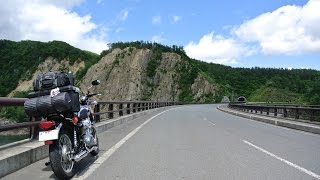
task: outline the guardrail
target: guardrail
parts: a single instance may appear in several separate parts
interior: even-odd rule
[[[178,105],[186,104],[187,103],[175,102],[162,102],[140,101],[98,101],[98,105],[95,105],[93,114],[95,117],[96,123],[106,119],[111,119],[117,116],[121,116],[146,110],[167,106]],[[40,121],[31,116],[29,122],[18,123],[14,124],[4,125],[0,126],[0,132],[6,131],[23,128],[30,128],[30,139],[36,139],[38,132],[38,125]],[[23,106],[26,98],[14,98],[0,97],[0,107],[7,106]],[[107,109],[106,111],[102,111],[103,109]]]
[[[266,105],[248,104],[230,103],[227,107],[241,111],[254,113],[259,114],[286,118],[297,119],[308,120],[312,122],[320,122],[320,108],[317,106],[310,106],[290,105]]]

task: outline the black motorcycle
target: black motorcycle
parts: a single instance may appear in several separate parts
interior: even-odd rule
[[[69,179],[73,177],[75,173],[74,165],[81,160],[86,157],[90,154],[94,156],[98,155],[99,151],[99,143],[98,138],[95,127],[93,126],[94,120],[90,106],[96,104],[96,101],[90,101],[90,98],[94,96],[100,94],[94,93],[90,93],[89,89],[92,87],[100,84],[100,80],[95,80],[89,88],[87,93],[80,98],[80,110],[78,113],[74,113],[73,117],[66,117],[65,115],[61,114],[54,116],[50,116],[46,118],[47,120],[40,122],[39,127],[43,130],[39,132],[39,141],[43,141],[47,144],[49,144],[49,156],[50,162],[46,163],[46,165],[51,164],[52,169],[54,173],[58,178],[63,179]],[[55,92],[51,90],[51,93],[54,97]]]

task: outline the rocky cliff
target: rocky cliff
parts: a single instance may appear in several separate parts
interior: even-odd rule
[[[155,52],[149,49],[139,49],[131,47],[129,47],[122,49],[116,48],[106,55],[96,64],[89,69],[81,82],[81,89],[85,89],[87,84],[88,86],[92,80],[100,79],[103,85],[96,87],[95,91],[103,93],[99,99],[110,100],[128,101],[137,100],[166,101],[180,101],[182,88],[179,81],[184,78],[180,71],[180,66],[184,66],[188,62],[183,62],[180,55],[170,52],[162,52],[159,59],[153,59]],[[197,77],[192,84],[188,87],[191,93],[193,100],[198,101],[214,101],[214,97],[217,87],[209,82],[204,76],[199,73]],[[150,66],[152,65],[153,61],[157,61],[155,68],[150,70]]]
[[[48,57],[43,63],[39,64],[37,68],[35,73],[32,74],[32,78],[28,80],[20,80],[17,87],[10,93],[9,92],[8,97],[12,97],[17,92],[31,91],[33,88],[33,81],[36,79],[37,75],[45,72],[52,71],[61,71],[68,72],[70,71],[74,73],[78,72],[78,70],[79,70],[85,66],[84,61],[75,62],[74,64],[70,65],[69,61],[65,60],[60,61],[60,62],[55,59],[51,57]]]

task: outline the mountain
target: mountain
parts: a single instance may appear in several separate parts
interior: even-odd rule
[[[282,102],[312,104],[320,104],[320,72],[315,70],[297,69],[290,70],[286,69],[262,68],[234,68],[227,66],[199,61],[188,57],[181,46],[165,46],[160,44],[138,41],[125,43],[121,42],[111,44],[110,49],[104,51],[99,55],[75,48],[64,42],[54,41],[46,43],[33,41],[26,41],[16,42],[5,40],[0,40],[0,65],[2,73],[0,75],[0,96],[24,96],[25,92],[32,89],[32,81],[38,73],[53,70],[73,71],[76,75],[77,84],[84,91],[89,84],[91,80],[98,79],[102,80],[102,85],[95,90],[103,94],[99,99],[110,100],[141,100],[164,101],[189,101],[212,102],[220,102],[224,95],[231,99],[241,95],[245,96],[249,101],[268,102]]]

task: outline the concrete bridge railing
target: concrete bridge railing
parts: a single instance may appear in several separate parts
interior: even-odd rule
[[[178,105],[188,104],[189,103],[177,102],[163,102],[141,101],[98,101],[98,104],[94,108],[94,114],[96,122],[98,122],[129,114],[157,108],[169,106]],[[30,139],[37,139],[38,130],[37,126],[40,121],[33,117],[29,117],[31,118],[25,120],[25,122],[6,125],[0,126],[0,132],[2,132],[17,129],[26,128],[30,128]],[[14,98],[0,97],[0,107],[11,106],[23,106],[26,98]]]
[[[281,104],[277,105],[269,104],[255,104],[235,103],[229,103],[229,108],[235,109],[241,111],[271,116],[275,117],[279,117],[288,119],[299,120],[307,120],[311,122],[320,123],[320,107],[318,106],[311,106],[287,105]]]

